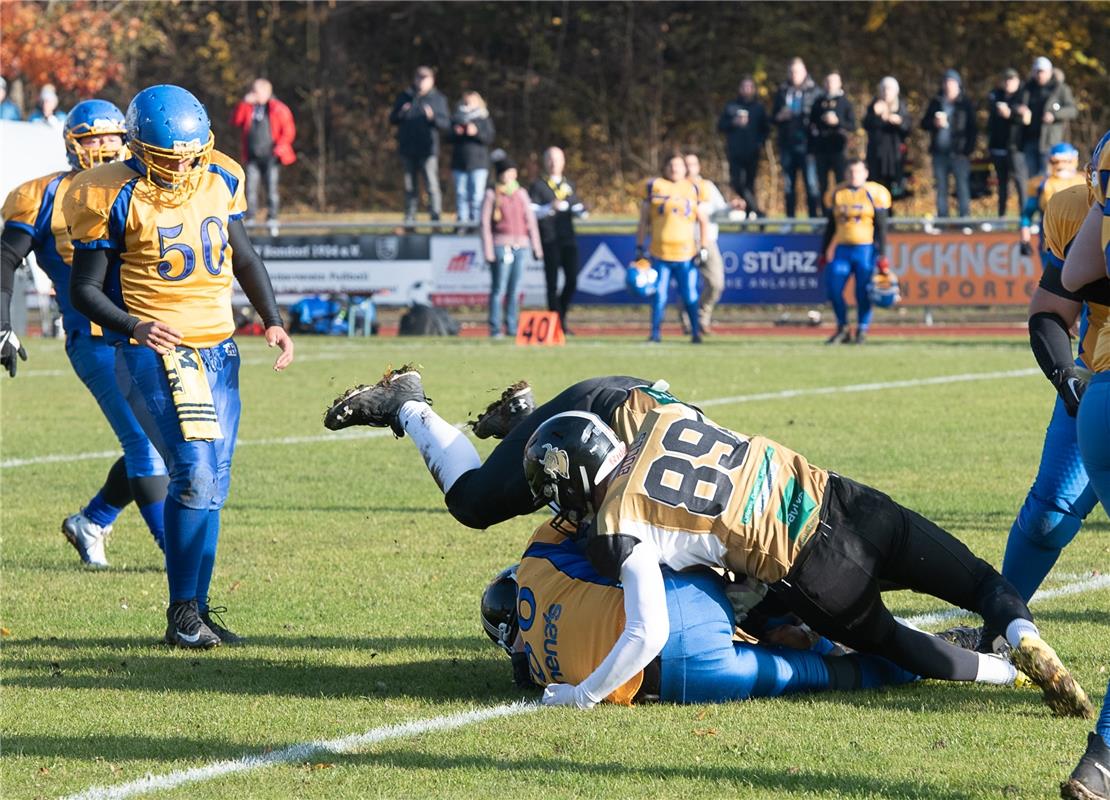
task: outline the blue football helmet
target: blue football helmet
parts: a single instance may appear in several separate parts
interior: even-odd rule
[[[164,84],[149,87],[139,92],[130,103],[126,116],[127,145],[133,155],[145,168],[148,183],[162,190],[163,200],[179,203],[187,200],[196,190],[210,163],[214,144],[214,138],[206,109],[192,93],[178,86]]]
[[[99,99],[83,100],[75,105],[66,117],[64,128],[64,137],[68,160],[73,170],[83,170],[99,164],[117,160],[123,151],[123,138],[126,133],[124,114],[113,103]],[[119,137],[119,143],[101,144],[95,147],[86,147],[81,141],[86,138],[112,135]]]
[[[650,299],[657,292],[658,273],[649,260],[642,258],[631,263],[626,270],[626,287],[633,296],[640,299]]]
[[[1048,161],[1051,168],[1055,171],[1062,169],[1078,169],[1079,152],[1071,143],[1062,142],[1053,146],[1050,150],[1048,156]]]
[[[1100,139],[1093,151],[1088,167],[1088,184],[1095,201],[1101,204],[1106,202],[1110,193],[1110,129]]]
[[[883,274],[875,274],[868,288],[868,295],[873,305],[882,308],[889,308],[895,306],[901,299],[897,277],[892,272]]]

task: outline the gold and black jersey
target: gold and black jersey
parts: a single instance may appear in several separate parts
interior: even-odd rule
[[[744,435],[715,425],[690,406],[671,404],[649,411],[623,462],[619,465],[591,529],[587,550],[598,572],[609,577],[619,576],[621,564],[636,541],[650,541],[660,550],[663,562],[677,570],[696,565],[721,566],[771,584],[786,575],[800,550],[815,532],[828,478],[827,471],[811,465],[803,456],[765,437]]]

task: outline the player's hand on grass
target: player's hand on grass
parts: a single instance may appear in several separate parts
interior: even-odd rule
[[[17,357],[23,361],[27,361],[27,354],[15,332],[9,328],[0,329],[0,367],[7,370],[10,376],[14,378],[17,370]]]
[[[543,705],[552,706],[568,706],[586,709],[592,708],[594,704],[576,685],[552,683],[546,687],[541,701]]]
[[[163,323],[155,321],[145,321],[139,323],[132,332],[132,336],[139,344],[150,348],[161,354],[166,354],[182,342],[181,334],[171,327]]]
[[[1088,385],[1088,379],[1072,366],[1067,368],[1058,369],[1053,373],[1052,382],[1064,404],[1067,414],[1074,418],[1077,414],[1081,399]]]
[[[279,347],[281,352],[274,364],[274,371],[282,371],[294,361],[294,343],[282,326],[269,326],[265,331],[265,338],[269,347]]]

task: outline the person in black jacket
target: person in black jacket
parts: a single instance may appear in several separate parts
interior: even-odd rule
[[[905,141],[912,130],[912,121],[908,110],[900,97],[900,88],[897,80],[891,76],[886,76],[879,82],[876,96],[869,105],[863,125],[867,135],[866,162],[871,179],[887,188],[895,198],[903,193],[905,150]]]
[[[454,144],[451,162],[456,191],[457,219],[460,223],[478,224],[481,206],[485,193],[490,165],[490,146],[496,133],[484,99],[476,91],[466,91],[451,118],[451,125],[446,138]]]
[[[566,160],[564,152],[559,147],[550,147],[544,153],[543,160],[545,175],[532,184],[529,193],[537,219],[543,251],[548,310],[558,312],[565,333],[570,334],[566,317],[577,286],[577,278],[580,265],[573,219],[586,215],[586,210],[574,187],[563,175]],[[558,290],[558,272],[563,270],[564,280],[562,291]]]
[[[1023,100],[1020,110],[1024,126],[1022,140],[1028,173],[1031,177],[1044,171],[1049,150],[1055,145],[1066,141],[1067,123],[1076,118],[1078,112],[1071,89],[1066,83],[1062,72],[1053,69],[1051,61],[1043,56],[1034,59],[1032,77],[1026,82],[1023,92]]]
[[[974,107],[964,93],[960,74],[952,68],[944,74],[940,93],[931,100],[920,126],[930,133],[930,153],[932,157],[937,197],[937,216],[948,217],[949,174],[955,177],[959,216],[966,217],[970,211],[970,156],[976,147],[977,127]]]
[[[1019,73],[1012,67],[1003,72],[1001,85],[992,90],[988,96],[988,148],[998,181],[998,217],[1004,217],[1006,213],[1010,181],[1015,185],[1019,214],[1024,207],[1028,177],[1026,161],[1021,147],[1023,127],[1019,108],[1023,101],[1022,86]]]
[[[815,159],[809,151],[809,124],[812,108],[819,90],[807,72],[804,62],[799,58],[794,58],[789,64],[788,79],[777,90],[773,104],[772,116],[778,130],[778,142],[784,182],[786,215],[791,218],[795,216],[796,204],[796,193],[795,184],[797,173],[802,172],[806,188],[808,215],[816,218],[820,204]]]
[[[770,132],[770,126],[766,109],[757,97],[755,80],[749,75],[744,75],[739,83],[738,96],[727,104],[719,119],[718,129],[726,138],[727,155],[730,169],[730,184],[733,190],[743,201],[749,215],[764,216],[759,209],[755,191],[755,182],[760,152]]]
[[[429,67],[420,65],[415,72],[412,86],[400,93],[395,102],[389,118],[391,123],[397,127],[398,144],[404,170],[405,222],[414,222],[419,202],[419,180],[423,177],[429,198],[431,220],[438,221],[442,212],[442,200],[438,171],[439,135],[449,127],[450,121],[446,97],[436,89],[434,71]]]
[[[828,189],[830,170],[834,176],[834,184],[844,180],[848,136],[854,132],[857,126],[854,108],[844,92],[840,73],[833,71],[826,76],[824,90],[814,102],[810,117],[810,146],[815,158],[819,193],[823,201]]]

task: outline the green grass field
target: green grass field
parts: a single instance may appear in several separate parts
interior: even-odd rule
[[[879,341],[861,350],[788,340],[715,340],[697,349],[679,341],[654,348],[631,340],[575,341],[565,348],[528,351],[482,341],[339,341],[300,338],[297,363],[283,376],[270,371],[272,356],[257,339],[242,341],[244,416],[212,593],[233,629],[251,638],[249,645],[191,654],[161,646],[166,594],[160,556],[134,508],[124,511],[109,542],[110,571],[86,572],[59,532],[60,521],[95,493],[111,461],[105,457],[18,465],[14,460],[110,451],[116,443],[56,342],[32,341],[18,378],[2,382],[2,680],[0,792],[4,798],[54,797],[374,729],[538,697],[512,687],[507,660],[489,644],[478,623],[478,598],[489,577],[516,559],[540,516],[515,520],[479,534],[454,522],[410,441],[326,434],[320,416],[332,398],[349,384],[374,380],[388,362],[418,361],[438,412],[461,423],[515,378],[527,377],[541,400],[583,376],[618,373],[667,378],[678,396],[700,403],[723,426],[775,437],[821,465],[879,487],[953,531],[994,564],[1000,563],[1007,531],[1034,473],[1054,392],[1039,374],[744,401],[751,394],[1034,368],[1025,341]],[[443,731],[392,738],[345,754],[324,754],[152,793],[179,798],[594,797],[1051,798],[1082,751],[1090,722],[1053,719],[1035,691],[929,682],[897,689],[707,706],[600,707],[589,712],[546,709]],[[1098,703],[1107,682],[1110,588],[1035,603],[1039,623]],[[1099,510],[1064,554],[1045,588],[1067,585],[1110,570],[1110,528]],[[905,592],[887,596],[897,614],[911,615],[945,608],[942,602]]]

